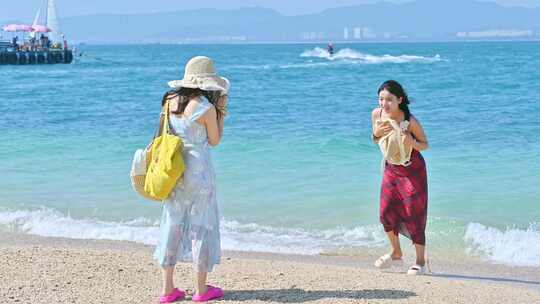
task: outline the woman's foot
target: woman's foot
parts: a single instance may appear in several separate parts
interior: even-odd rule
[[[383,269],[387,269],[391,267],[398,267],[403,266],[403,261],[401,257],[402,256],[397,257],[390,254],[385,254],[375,261],[374,265],[376,268]]]
[[[426,266],[424,265],[420,265],[416,264],[412,266],[411,266],[407,272],[407,275],[424,275],[426,272]]]
[[[222,289],[217,287],[214,287],[210,285],[207,285],[207,289],[205,293],[201,294],[195,294],[192,296],[192,300],[196,302],[204,302],[216,299],[223,297],[224,294]]]
[[[168,295],[163,295],[159,297],[159,302],[162,303],[170,303],[184,299],[185,295],[185,292],[176,288],[174,288],[171,293],[167,294]]]

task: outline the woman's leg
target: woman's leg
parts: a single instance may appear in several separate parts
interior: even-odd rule
[[[425,259],[425,245],[413,244],[415,245],[416,253],[416,264],[422,266],[424,266],[426,262]]]
[[[397,234],[393,231],[388,231],[387,234],[389,240],[392,248],[391,256],[394,260],[402,258],[403,254],[400,246],[399,235]]]
[[[162,295],[168,295],[173,291],[174,287],[173,276],[174,270],[174,266],[165,266],[167,267],[162,267],[163,279]]]
[[[206,293],[207,291],[207,283],[206,285],[207,277],[207,272],[197,272],[196,279],[196,294],[201,295]]]
[[[169,228],[168,239],[165,250],[165,254],[164,265],[168,266],[162,266],[163,282],[162,295],[167,295],[171,293],[175,287],[173,277],[176,261],[177,263],[177,254],[181,239],[182,234],[181,229],[178,225],[173,225],[168,227]]]
[[[204,236],[199,238],[203,241],[193,241],[192,245],[193,251],[193,258],[196,264],[196,294],[201,295],[207,293],[207,274],[209,259],[209,254],[208,241],[207,236],[208,232],[204,231],[199,233],[200,235],[204,234]]]

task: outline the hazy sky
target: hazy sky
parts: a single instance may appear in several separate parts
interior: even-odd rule
[[[248,6],[259,6],[272,8],[286,15],[294,15],[317,12],[326,8],[376,2],[380,0],[200,0],[196,1],[176,0],[56,0],[58,15],[62,17],[102,13],[137,13],[163,11],[171,11],[198,8],[236,8]],[[0,0],[0,20],[18,20],[31,23],[38,8],[43,0],[20,0],[16,1],[6,0]],[[480,0],[496,2],[502,5],[515,6],[540,7],[540,0]],[[413,0],[386,0],[389,2],[400,3],[409,2]],[[454,1],[452,0],[438,0],[442,1]]]

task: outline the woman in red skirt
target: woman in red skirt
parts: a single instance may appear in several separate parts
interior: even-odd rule
[[[425,274],[425,235],[428,199],[426,165],[420,152],[428,148],[427,138],[418,119],[411,114],[408,107],[409,101],[407,94],[399,83],[391,79],[383,83],[378,89],[379,101],[379,107],[372,111],[373,136],[375,143],[388,138],[389,133],[395,131],[397,125],[400,129],[397,137],[401,139],[401,144],[409,149],[401,159],[407,158],[397,162],[385,157],[380,199],[380,219],[392,247],[392,252],[381,257],[375,262],[375,266],[380,269],[403,265],[402,252],[399,241],[399,232],[411,239],[416,249],[416,263],[410,267],[407,273],[411,275]],[[383,145],[380,150],[384,150]]]

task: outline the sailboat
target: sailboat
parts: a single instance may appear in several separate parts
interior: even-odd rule
[[[73,62],[73,52],[69,48],[64,35],[60,30],[59,24],[56,12],[55,0],[42,0],[42,4],[37,13],[31,26],[25,25],[18,27],[7,25],[2,28],[7,32],[17,32],[19,28],[24,29],[20,31],[29,32],[29,39],[18,43],[17,39],[13,39],[13,42],[0,42],[0,65],[5,64],[48,64],[63,63],[67,64]]]
[[[38,10],[32,26],[45,25],[50,31],[48,34],[48,38],[55,43],[63,43],[62,35],[63,35],[60,31],[59,23],[57,18],[55,2],[54,0],[43,0],[42,5]],[[35,32],[33,32],[33,33],[35,37]]]

